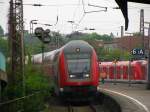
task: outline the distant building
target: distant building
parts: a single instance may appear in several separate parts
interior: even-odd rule
[[[118,47],[118,42],[113,40],[114,41],[108,42],[104,42],[104,46],[103,47],[108,51],[112,50],[113,49],[117,49]]]
[[[99,48],[104,46],[104,41],[102,40],[87,40],[87,42],[95,48],[99,47]]]
[[[121,38],[114,38],[114,40],[117,44],[118,48],[123,50],[130,51],[134,48],[142,48],[143,44],[143,40],[142,37],[132,36],[125,36]],[[144,48],[147,49],[148,49],[149,44],[150,40],[146,35],[144,38]]]
[[[91,40],[87,42],[92,45],[92,46],[96,48],[99,47],[100,49],[100,47],[104,48],[108,50],[117,49],[126,50],[124,51],[129,51],[129,52],[134,48],[142,48],[143,42],[143,41],[142,37],[138,36],[125,36],[121,38],[113,38],[113,40],[111,41],[95,40]],[[146,35],[144,38],[144,48],[147,49],[148,49],[148,46],[150,46],[150,40]]]

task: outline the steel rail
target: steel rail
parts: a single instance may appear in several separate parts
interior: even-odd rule
[[[89,106],[92,111],[93,112],[97,112],[97,109],[93,106],[95,105],[90,104]]]

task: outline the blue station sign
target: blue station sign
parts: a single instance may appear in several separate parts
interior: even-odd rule
[[[139,48],[135,48],[131,51],[132,55],[144,55],[145,53],[144,49]]]

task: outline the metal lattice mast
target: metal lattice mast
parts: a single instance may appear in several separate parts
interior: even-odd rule
[[[145,10],[141,9],[140,14],[140,32],[142,36],[142,47],[145,48],[144,37],[144,11]]]
[[[11,73],[12,83],[15,85],[19,85],[20,87],[18,88],[22,88],[24,91],[24,51],[23,34],[24,30],[23,23],[23,5],[22,0],[11,0],[10,3],[10,8],[9,25],[9,34],[11,54]]]

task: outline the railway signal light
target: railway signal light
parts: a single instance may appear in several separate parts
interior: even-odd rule
[[[44,31],[42,27],[37,27],[35,30],[35,34],[41,41],[42,37]]]
[[[50,30],[48,29],[45,30],[41,27],[37,27],[35,30],[35,35],[44,43],[49,43],[51,41],[51,37],[49,33],[50,33]]]
[[[44,31],[43,42],[45,43],[49,43],[51,40],[51,36],[49,35],[50,31],[51,30],[47,29]]]

